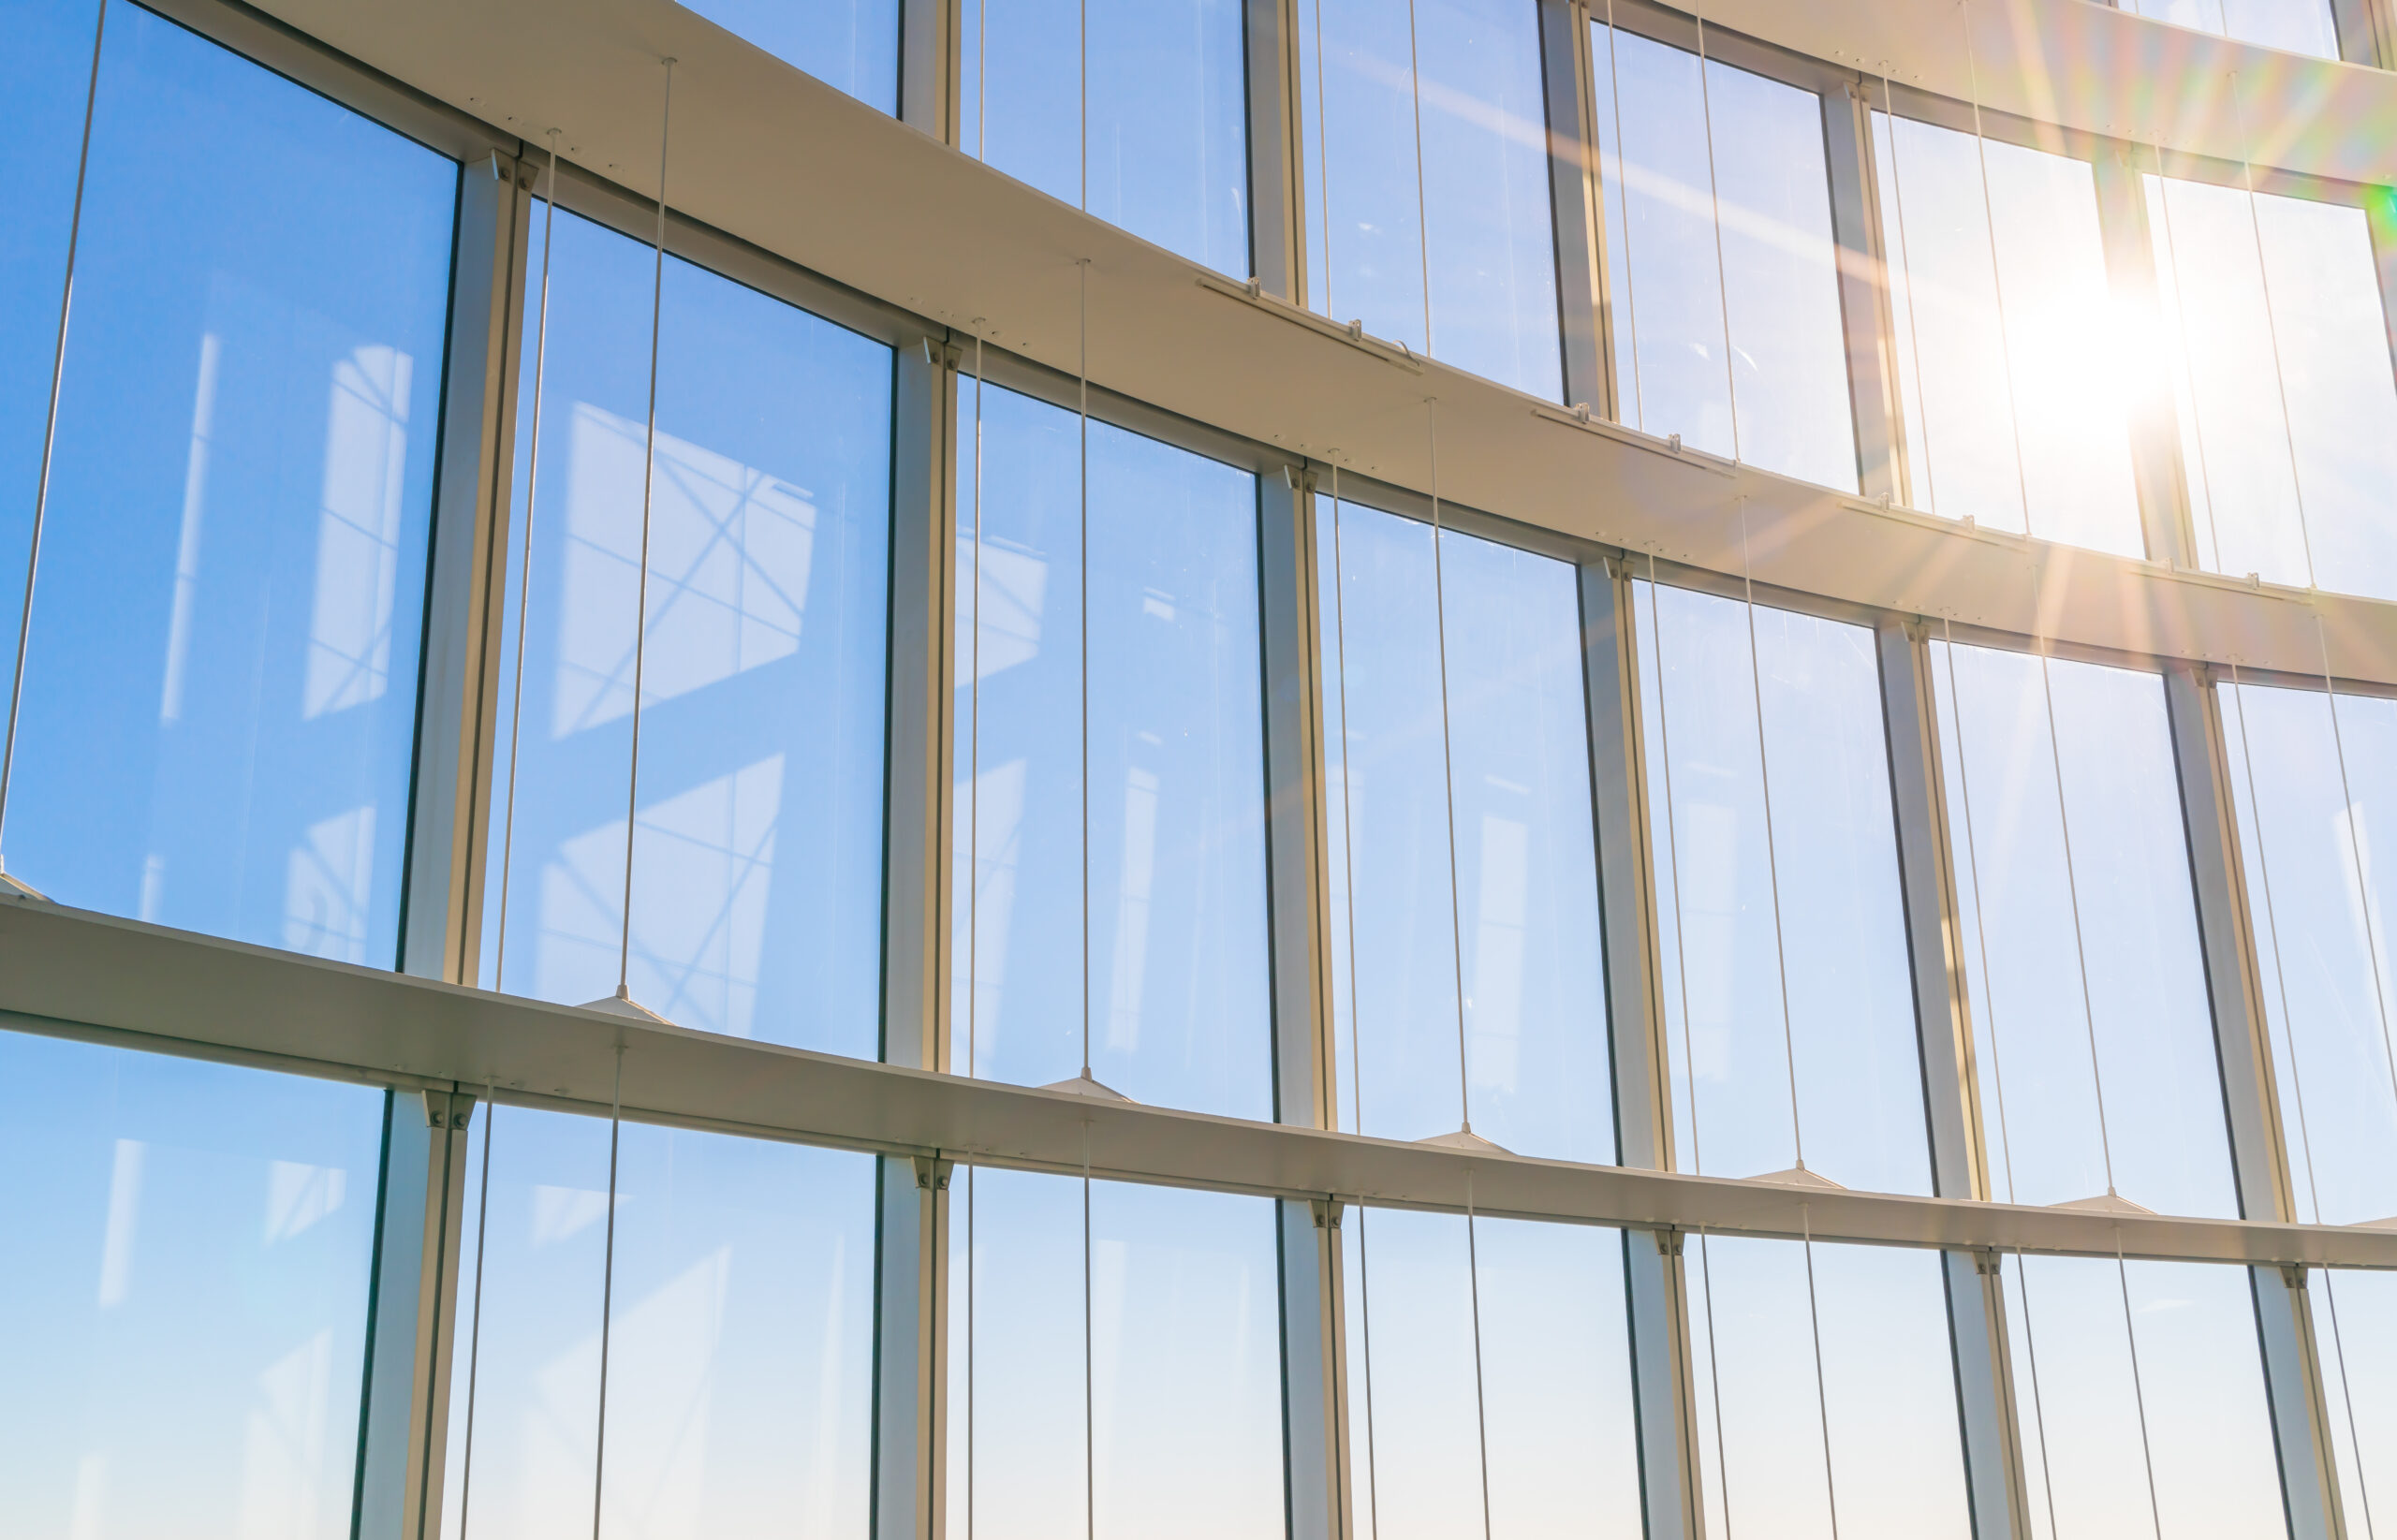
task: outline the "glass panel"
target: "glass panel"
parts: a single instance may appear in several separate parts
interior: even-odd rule
[[[1772,609],[1755,609],[1756,649],[1772,664],[1757,690],[1746,607],[1736,601],[1644,582],[1636,584],[1653,849],[1677,1151],[1682,1169],[1741,1178],[1789,1169],[1797,1161],[1801,1132],[1808,1169],[1844,1185],[1893,1193],[1931,1192],[1923,1090],[1895,844],[1875,637],[1869,629]]]
[[[1941,1260],[1936,1252],[1702,1236],[1687,1245],[1696,1421],[1706,1533],[1722,1540],[1763,1527],[1775,1536],[1880,1540],[1972,1536]]]
[[[160,1535],[262,1534],[322,1540],[349,1536],[386,1094],[371,1089],[10,1034],[0,1034],[0,1226],[11,1239],[0,1283],[10,1392],[0,1398],[0,1478],[11,1534],[114,1540]]]
[[[1309,221],[1323,232],[1310,255],[1309,302],[1334,319],[1361,318],[1366,330],[1528,393],[1554,401],[1562,395],[1562,359],[1537,7],[1519,0],[1309,0],[1299,25],[1303,147],[1316,207]]]
[[[1466,1072],[1475,1132],[1518,1152],[1598,1163],[1616,1158],[1576,572],[1568,563],[1445,531],[1446,699],[1435,620],[1431,527],[1364,506],[1318,502],[1327,797],[1340,1127],[1379,1137],[1415,1139],[1452,1132],[1463,1122],[1459,1073]],[[1443,726],[1453,748],[1453,778],[1443,764]],[[1465,981],[1460,1045],[1459,965]]]
[[[628,989],[636,1001],[682,1025],[870,1058],[877,1053],[892,353],[889,348],[680,260],[668,260],[661,332]],[[535,481],[529,404],[519,444],[502,678],[522,694],[502,697],[484,983],[576,1005],[614,992],[622,942],[635,630],[640,612],[654,257],[647,245],[562,213],[551,262],[537,507],[522,507]],[[533,400],[529,346],[523,400]]]
[[[458,166],[148,12],[112,7],[92,137],[74,305],[8,814],[11,870],[62,902],[355,962],[386,965],[395,960]],[[46,282],[23,302],[54,328],[58,287]],[[34,476],[9,494],[30,518]],[[69,54],[58,66],[81,80],[89,67]]]
[[[894,117],[899,110],[900,0],[684,0],[693,10],[781,59]]]
[[[875,1165],[873,1156],[625,1122],[615,1175],[612,1298],[605,1339],[607,1413],[600,1540],[684,1535],[862,1535],[869,1509]],[[589,1533],[597,1459],[604,1290],[609,1287],[610,1123],[603,1120],[505,1106],[470,1125],[442,1534]]]
[[[962,0],[959,148],[1037,188],[1203,265],[1241,279],[1251,273],[1244,36],[1241,0]]]
[[[1257,1120],[1272,1116],[1271,1013],[1264,829],[1263,718],[1256,476],[1097,421],[1089,424],[1086,528],[1076,414],[961,378],[956,732],[957,886],[952,1063],[958,1072],[1035,1085],[1073,1078],[1085,1062],[1101,1083],[1140,1101]],[[976,477],[988,519],[976,523]]]
[[[2330,697],[2320,692],[2225,685],[2218,687],[2277,1084],[2300,1220],[2350,1225],[2397,1217],[2397,1063],[2392,1063],[2389,921],[2391,873],[2372,863],[2373,833],[2397,827],[2397,797],[2381,768],[2397,762],[2397,700],[2338,697],[2334,726]]]
[[[1595,110],[1607,198],[1609,273],[1616,299],[1614,341],[1623,420],[1658,435],[1679,433],[1687,445],[1843,491],[1859,486],[1819,96],[1710,59],[1701,82],[1698,55],[1597,22],[1593,26]]]
[[[2056,659],[2044,665],[2033,655],[1934,642],[1932,653],[1959,905],[1994,1196],[2035,1205],[2085,1199],[2110,1191],[2160,1212],[2228,1218],[2239,1215],[2162,680],[2154,675]]]
[[[2183,456],[2199,562],[2213,571],[2397,598],[2397,532],[2387,516],[2385,491],[2397,477],[2397,385],[2371,236],[2362,209],[2269,195],[2249,196],[2243,189],[2144,176],[2148,217],[2170,345]]]
[[[2314,1345],[2322,1371],[2331,1445],[2350,1529],[2374,1534],[2372,1498],[2378,1496],[2382,1515],[2397,1498],[2397,1274],[2316,1270],[2311,1276],[2318,1292],[2314,1313]]]
[[[2015,1390],[2032,1533],[2039,1540],[2125,1534],[2277,1536],[2288,1534],[2247,1269],[2191,1264],[2018,1255],[2005,1270]]]
[[[2137,557],[2144,553],[2125,403],[2134,398],[2146,337],[2135,307],[2114,302],[2108,276],[2090,164],[1917,121],[1875,112],[1874,120],[1906,444],[1913,506],[2039,537]]]
[[[2178,25],[2293,52],[2330,60],[2341,57],[2331,8],[2326,0],[2129,0],[2125,9]]]
[[[1582,1535],[1636,1540],[1643,1527],[1620,1232],[1605,1228],[1475,1218],[1449,1215],[1353,1208],[1344,1222],[1351,1474],[1357,1533],[1390,1540],[1440,1540],[1484,1531],[1495,1534]]]
[[[1275,1219],[1272,1200],[1198,1192],[962,1166],[950,1185],[949,1533],[994,1540],[1039,1540],[1077,1532],[1183,1540],[1278,1536],[1286,1531]]]

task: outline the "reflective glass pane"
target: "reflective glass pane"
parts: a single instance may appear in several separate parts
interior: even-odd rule
[[[2301,54],[2329,59],[2341,57],[2332,11],[2326,0],[2130,0],[2123,8],[2178,25]]]
[[[2015,1257],[2003,1269],[2031,1533],[2039,1540],[2148,1533],[2197,1536],[2280,1536],[2288,1533],[2247,1269],[2229,1267],[2064,1257]]]
[[[1931,649],[1960,915],[1993,1192],[2003,1201],[2047,1205],[2117,1193],[2158,1212],[2230,1218],[2239,1215],[2162,680],[2153,674],[1935,641]]]
[[[2322,1374],[2331,1444],[2351,1533],[2359,1527],[2371,1535],[2375,1499],[2382,1515],[2397,1498],[2397,1274],[2319,1270],[2310,1274],[2315,1291],[2314,1342]]]
[[[1243,20],[1240,0],[960,0],[960,149],[1051,195],[1210,268],[1243,279],[1251,272]]]
[[[2388,927],[2396,873],[2372,859],[2375,832],[2397,828],[2397,795],[2384,769],[2397,761],[2397,700],[2336,697],[2337,723],[2331,721],[2331,697],[2319,692],[2226,685],[2218,686],[2267,1018],[2298,1218],[2312,1223],[2354,1224],[2397,1217],[2397,1055],[2392,1055],[2392,1001]]]
[[[0,1032],[0,1225],[11,1239],[0,1281],[7,1393],[0,1396],[0,1477],[10,1534],[47,1540],[144,1540],[157,1535],[273,1535],[296,1540],[342,1540],[350,1533],[386,1093],[365,1088]]]
[[[1370,507],[1318,502],[1320,594],[1339,1125],[1351,1131],[1410,1140],[1456,1131],[1469,1104],[1475,1132],[1515,1151],[1598,1163],[1616,1159],[1576,572],[1569,564],[1451,531],[1441,534],[1447,633],[1444,690],[1431,527]]]
[[[1140,1101],[1260,1120],[1272,1116],[1271,1013],[1264,829],[1263,719],[1256,476],[1097,421],[1089,423],[1087,526],[1077,414],[961,378],[956,733],[953,1064],[958,1072],[1036,1085],[1074,1078],[1085,1063],[1101,1083]]]
[[[634,1000],[681,1025],[872,1058],[877,1051],[891,375],[890,349],[683,261],[666,264],[651,501],[628,987]],[[533,462],[534,349],[528,347],[510,544],[490,881],[482,959],[486,985],[578,1005],[615,991],[622,948],[637,626],[640,625],[653,258],[649,246],[561,213],[551,257],[537,470]]]
[[[2094,173],[2088,163],[1918,121],[1875,113],[1874,126],[1912,506],[1949,517],[2128,556],[2144,554],[2125,404],[2134,398],[2146,336],[2135,308],[2113,300],[2099,230]]]
[[[1396,1540],[1438,1540],[1483,1533],[1485,1492],[1490,1534],[1573,1535],[1635,1540],[1643,1532],[1620,1231],[1595,1227],[1474,1218],[1419,1212],[1351,1208],[1344,1220],[1351,1481],[1358,1533]]]
[[[1600,22],[1593,25],[1595,110],[1606,191],[1609,271],[1615,297],[1614,345],[1623,421],[1659,435],[1679,433],[1689,446],[1849,491],[1858,486],[1820,101],[1814,94],[1710,60],[1701,78],[1698,55]]]
[[[2397,478],[2397,390],[2374,248],[2362,209],[2150,176],[2142,178],[2178,403],[2182,453],[2200,564],[2214,571],[2384,597],[2397,596],[2397,529],[2388,516],[2386,491]]]
[[[622,1124],[613,1197],[613,1281],[610,1280],[610,1122],[503,1105],[470,1126],[442,1534],[590,1534],[596,1489],[600,1540],[654,1540],[674,1536],[861,1536],[867,1529],[873,1328],[874,1157],[639,1123]],[[597,1473],[603,1350],[606,1391],[605,1473]]]
[[[1852,1540],[1968,1540],[1972,1533],[1940,1254],[1926,1251],[1701,1236],[1685,1244],[1698,1449],[1706,1533],[1719,1540],[1761,1530],[1778,1536]]]
[[[1537,6],[1508,0],[1303,0],[1298,19],[1303,145],[1312,202],[1309,301],[1320,312],[1518,389],[1554,401],[1562,395],[1562,362]]]
[[[1041,1540],[1080,1533],[1185,1540],[1259,1540],[1286,1533],[1275,1214],[1272,1199],[961,1166],[950,1184],[949,1533],[995,1540]]]
[[[396,951],[458,166],[135,6],[112,7],[98,83],[69,339],[9,803],[9,867],[60,902],[354,962],[389,965]],[[55,327],[58,288],[45,282],[23,301]],[[8,496],[30,516],[31,474]],[[80,80],[89,72],[71,51],[56,63]]]
[[[898,110],[900,0],[685,0],[693,10],[774,55],[884,112],[895,115]]]
[[[1764,607],[1753,611],[1762,685],[1753,671],[1748,608],[1737,601],[1645,582],[1636,585],[1654,860],[1678,1166],[1705,1174],[1742,1177],[1788,1170],[1803,1152],[1808,1170],[1849,1187],[1925,1194],[1932,1188],[1908,949],[1900,891],[1875,636],[1869,629]]]

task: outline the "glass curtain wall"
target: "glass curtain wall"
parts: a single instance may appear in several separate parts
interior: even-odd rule
[[[1594,112],[1606,208],[1606,249],[1620,420],[1658,436],[1678,434],[1687,446],[1847,491],[1859,487],[1820,97],[1806,92],[1697,54],[1597,21],[1591,31]]]
[[[1879,110],[1873,115],[1877,183],[1911,506],[1949,518],[2132,557],[2145,555],[2131,456],[2127,403],[2136,398],[2148,348],[2137,308],[2118,301],[2108,274],[2093,166],[2085,161]]]
[[[1318,618],[1321,628],[1337,1126],[1405,1140],[1472,1131],[1516,1152],[1596,1163],[1616,1160],[1577,573],[1568,563],[1444,529],[1437,572],[1430,525],[1327,495],[1317,501]]]
[[[891,349],[675,257],[666,259],[657,338],[654,466],[649,441],[653,248],[577,215],[535,205],[517,442],[481,969],[484,986],[573,1005],[612,996],[621,978],[634,1001],[680,1025],[870,1058],[877,1054],[892,367]],[[636,640],[641,646],[638,804],[633,799]]]
[[[2140,15],[2194,30],[2210,33],[2289,52],[2327,59],[2341,57],[2333,13],[2328,0],[2128,0],[2122,7]]]
[[[1297,10],[1302,153],[1309,202],[1308,303],[1321,314],[1516,389],[1554,402],[1564,389],[1538,7],[1530,0],[1300,0]]]
[[[2213,571],[2387,598],[2397,597],[2397,529],[2388,517],[2386,489],[2397,481],[2397,375],[2372,237],[2363,209],[2149,174],[2141,176],[2177,408],[2182,458],[2199,565]]]
[[[806,73],[890,115],[898,115],[901,84],[899,57],[902,0],[810,0],[799,5],[787,0],[686,0],[692,10]]]
[[[9,98],[11,164],[26,170],[27,215],[0,239],[0,403],[10,407],[0,461],[10,486],[0,521],[4,646],[13,663],[36,506],[44,507],[38,567],[5,812],[7,869],[60,902],[352,962],[389,966],[396,961],[459,166],[147,11],[112,4],[90,108],[89,155],[47,499],[39,469],[96,8],[7,6],[14,64],[43,77]]]
[[[1241,0],[958,0],[960,106],[958,148],[1043,192],[1226,275],[1244,279],[1251,273],[1245,37]]]

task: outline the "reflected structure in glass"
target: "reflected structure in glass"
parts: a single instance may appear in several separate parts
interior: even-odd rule
[[[1606,241],[1620,420],[1658,436],[1677,434],[1691,447],[1851,492],[1859,485],[1820,99],[1815,94],[1708,59],[1701,78],[1698,55],[1598,22],[1592,32],[1594,103],[1607,221]]]
[[[133,5],[112,6],[97,79],[76,277],[9,797],[7,858],[12,873],[64,903],[360,964],[396,961],[459,165]],[[46,334],[35,369],[45,403],[61,291],[54,274],[9,300],[9,336]],[[18,593],[37,484],[39,407],[22,478],[10,482],[7,594]],[[55,64],[80,82],[90,79],[89,33]],[[61,234],[37,210],[9,244]]]
[[[0,1281],[9,1394],[0,1398],[0,1477],[12,1534],[98,1540],[165,1534],[272,1534],[297,1540],[343,1540],[350,1532],[387,1097],[380,1090],[9,1033],[0,1033],[0,1222],[13,1240]]]
[[[871,1058],[877,1049],[892,356],[890,348],[674,257],[667,258],[659,344],[654,466],[647,537],[646,643],[627,982],[632,998],[679,1025]],[[642,613],[643,484],[648,472],[652,248],[571,213],[535,212],[532,304],[539,306],[539,230],[551,229],[543,359],[527,341],[507,565],[482,967],[486,986],[575,1005],[614,993],[623,942],[636,630]],[[538,475],[533,462],[536,362],[540,365]]]
[[[1240,0],[959,0],[959,149],[1046,193],[1194,261],[1242,280],[1252,272],[1243,16]]]
[[[2158,1212],[2221,1218],[2240,1217],[2163,683],[2155,674],[1934,640],[1931,652],[1962,938],[1993,1196],[2004,1201],[2044,1205],[2116,1195]]]
[[[1348,1131],[1409,1140],[1456,1132],[1470,1109],[1474,1133],[1516,1152],[1597,1163],[1616,1159],[1577,574],[1570,564],[1449,530],[1440,535],[1445,587],[1445,670],[1435,616],[1433,529],[1409,519],[1327,497],[1317,500],[1318,614],[1324,685],[1325,775],[1338,1124]]]
[[[694,11],[810,75],[891,116],[899,112],[901,0],[683,0]]]
[[[1519,390],[1554,401],[1564,387],[1538,7],[1507,0],[1303,0],[1297,14],[1301,141],[1312,241],[1307,298],[1316,311]]]
[[[1613,1229],[1355,1207],[1343,1218],[1350,1485],[1357,1533],[1390,1540],[1438,1540],[1483,1533],[1485,1509],[1491,1534],[1574,1534],[1636,1540],[1643,1528],[1621,1233]]]
[[[2198,565],[2212,571],[2386,598],[2397,596],[2397,530],[2388,517],[2386,490],[2397,480],[2397,385],[2372,237],[2361,208],[2142,175]]]
[[[1270,1199],[961,1166],[949,1185],[948,1533],[993,1540],[1046,1540],[1062,1533],[1155,1536],[1168,1540],[1262,1540],[1286,1533],[1275,1212]]]
[[[1876,110],[1873,129],[1911,505],[1946,517],[2136,558],[2145,553],[2131,458],[2128,410],[2152,345],[2135,306],[2116,301],[2108,272],[2090,163]]]
[[[1750,1177],[1804,1166],[1810,1173],[1851,1188],[1927,1195],[1932,1182],[1875,635],[1862,627],[1759,606],[1752,614],[1740,601],[1644,581],[1634,584],[1663,999],[1678,1167],[1707,1175]]]
[[[590,1533],[596,1490],[598,1540],[649,1540],[669,1535],[838,1537],[862,1534],[868,1518],[875,1179],[873,1156],[637,1123],[622,1124],[611,1195],[608,1120],[502,1106],[470,1124],[442,1534],[449,1540],[478,1534]],[[604,1474],[599,1469],[603,1350],[605,1395]]]
[[[960,376],[955,734],[952,1066],[955,1073],[1037,1085],[1076,1078],[1085,1063],[1100,1083],[1139,1102],[1261,1120],[1272,1114],[1257,479],[1254,475],[1096,420],[1089,424],[1086,506],[1078,415],[1016,392]]]

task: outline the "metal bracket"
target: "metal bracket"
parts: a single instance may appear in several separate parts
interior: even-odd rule
[[[1309,1198],[1308,1202],[1316,1228],[1339,1230],[1346,1204],[1335,1197]]]
[[[2287,1287],[2295,1292],[2305,1292],[2307,1284],[2307,1269],[2303,1264],[2281,1264],[2279,1270]]]
[[[1993,1278],[2002,1276],[2002,1255],[1995,1248],[1979,1248],[1974,1254],[1976,1269],[1981,1276]]]
[[[427,1124],[431,1128],[463,1133],[469,1126],[477,1097],[471,1092],[425,1090],[421,1093]]]
[[[1658,1228],[1654,1232],[1656,1244],[1661,1254],[1674,1259],[1684,1255],[1686,1234],[1677,1226],[1666,1225]]]
[[[934,1155],[919,1154],[912,1157],[919,1190],[944,1192],[948,1190],[954,1166],[953,1161]]]

